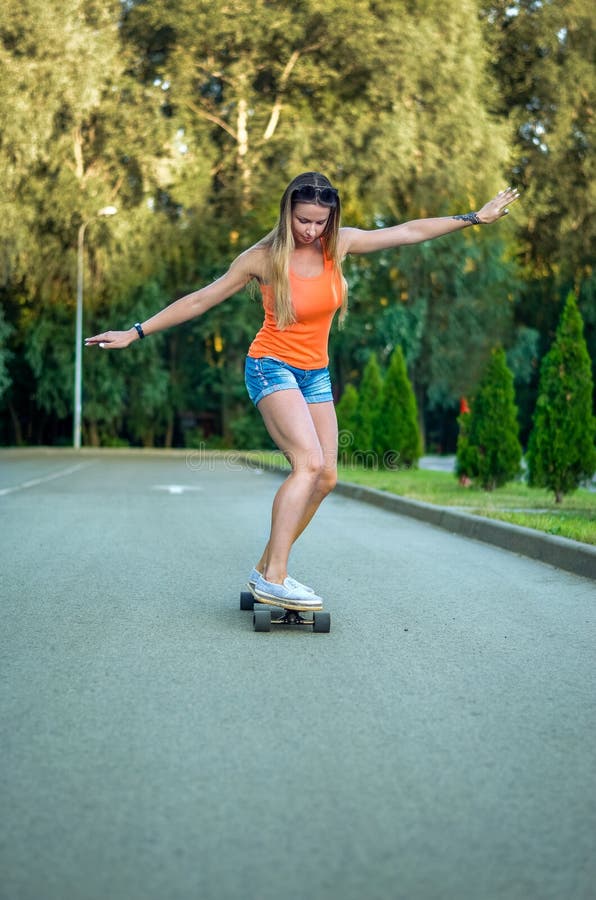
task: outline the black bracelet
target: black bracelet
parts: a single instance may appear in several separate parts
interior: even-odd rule
[[[482,224],[476,212],[471,212],[467,214],[462,214],[453,216],[452,218],[459,221],[463,221],[469,224],[476,225]]]
[[[144,339],[145,335],[141,324],[139,323],[135,323],[134,326],[138,334],[140,339]]]

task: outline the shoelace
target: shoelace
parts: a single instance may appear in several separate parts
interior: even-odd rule
[[[299,582],[290,576],[287,576],[286,581],[289,586],[294,589],[304,590],[309,593],[314,593],[311,589],[304,585]]]

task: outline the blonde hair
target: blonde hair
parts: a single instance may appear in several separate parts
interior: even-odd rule
[[[270,280],[274,301],[274,311],[277,327],[282,329],[294,323],[296,319],[290,292],[289,272],[290,256],[295,247],[291,224],[292,220],[293,193],[305,187],[312,187],[321,190],[332,188],[330,181],[322,174],[314,172],[298,175],[286,188],[280,202],[280,213],[277,225],[259,244],[270,250]],[[347,284],[343,276],[338,244],[341,208],[339,194],[336,194],[334,203],[324,203],[317,194],[316,204],[330,208],[330,214],[324,231],[321,235],[325,256],[332,261],[334,272],[340,275],[341,294],[340,327],[347,313]],[[333,282],[333,291],[335,292],[336,278]]]

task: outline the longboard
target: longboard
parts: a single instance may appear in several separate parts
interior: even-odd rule
[[[248,591],[241,591],[240,598],[240,609],[248,611],[253,610],[253,623],[255,631],[264,632],[269,632],[274,625],[296,626],[310,626],[315,633],[330,633],[330,614],[321,610],[312,611],[312,607],[302,606],[293,602],[289,605],[276,605],[272,603],[265,603],[254,592],[251,585],[247,585]],[[301,613],[310,613],[305,617]]]

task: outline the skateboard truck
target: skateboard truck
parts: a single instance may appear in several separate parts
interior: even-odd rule
[[[312,619],[303,618],[299,611],[286,609],[283,616],[279,617],[272,616],[272,624],[303,625],[312,625]]]
[[[297,626],[307,626],[312,628],[313,632],[320,633],[330,633],[330,614],[322,611],[315,611],[305,617],[302,613],[308,610],[289,609],[260,603],[257,597],[250,591],[242,591],[240,595],[240,609],[245,610],[252,610],[254,630],[261,632],[269,632],[274,625]]]

